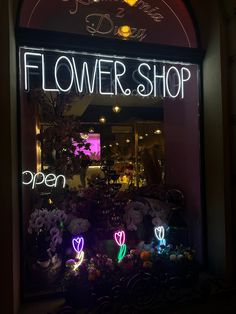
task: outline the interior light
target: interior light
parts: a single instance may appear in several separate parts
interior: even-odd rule
[[[95,131],[93,127],[90,127],[88,131],[90,133],[94,133]]]
[[[114,105],[112,108],[113,112],[118,113],[121,111],[121,107],[117,105]]]
[[[119,144],[120,143],[116,142],[116,146],[119,146]]]
[[[147,138],[148,134],[148,133],[146,133],[145,135]]]
[[[131,27],[127,25],[122,25],[124,26],[120,26],[118,29],[118,35],[124,38],[126,38],[130,37],[131,33],[132,35],[131,28]]]
[[[88,138],[88,134],[86,133],[81,133],[80,135],[82,139],[87,140]]]
[[[160,129],[158,129],[154,131],[154,134],[161,134],[162,133]]]
[[[137,2],[139,0],[123,0],[124,2],[131,6],[134,6]]]
[[[99,122],[104,124],[105,122],[106,124],[106,118],[103,116],[102,115],[99,119]]]
[[[112,147],[112,144],[109,144],[109,147]]]
[[[130,139],[126,139],[126,143],[130,143]]]

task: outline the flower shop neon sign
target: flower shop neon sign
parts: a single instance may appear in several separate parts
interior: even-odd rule
[[[22,172],[23,179],[22,184],[25,185],[30,185],[33,190],[37,185],[41,185],[44,184],[48,187],[57,187],[59,183],[60,181],[63,188],[64,188],[66,184],[66,179],[64,175],[60,175],[62,174],[56,176],[55,174],[51,173],[45,175],[44,173],[40,172],[34,173],[28,170]]]
[[[189,69],[186,65],[155,60],[150,60],[111,56],[105,56],[93,54],[53,50],[45,50],[33,48],[21,48],[20,51],[24,51],[22,54],[22,77],[24,91],[30,91],[33,87],[40,88],[46,92],[53,92],[70,93],[70,92],[106,95],[122,95],[126,96],[133,95],[144,97],[180,98],[184,99],[187,82],[191,79],[191,73]]]

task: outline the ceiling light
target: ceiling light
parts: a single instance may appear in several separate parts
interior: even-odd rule
[[[146,133],[145,135],[147,138],[148,134],[148,133]]]
[[[112,108],[113,112],[118,113],[121,111],[121,107],[117,105],[114,105]]]
[[[95,131],[93,127],[90,127],[88,131],[90,133],[94,133]]]
[[[161,134],[162,133],[160,129],[158,129],[154,131],[154,134]]]
[[[82,139],[87,140],[88,138],[88,134],[86,133],[81,133],[80,135]]]
[[[116,146],[119,146],[119,144],[120,143],[116,142]]]
[[[130,139],[126,139],[126,143],[130,143]]]
[[[139,139],[142,140],[143,140],[143,136],[139,136]]]
[[[131,6],[134,6],[137,2],[139,0],[123,0],[124,2]]]
[[[112,147],[112,144],[109,144],[109,147]]]
[[[124,38],[126,38],[130,37],[131,33],[132,35],[131,28],[131,27],[127,25],[122,25],[124,26],[120,26],[118,29],[118,35]]]
[[[106,118],[103,116],[102,115],[99,119],[99,122],[103,124],[106,123]]]

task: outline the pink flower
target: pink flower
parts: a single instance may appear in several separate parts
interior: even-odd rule
[[[115,232],[114,236],[116,243],[120,246],[122,246],[125,242],[125,232],[123,231],[118,231],[116,232]]]

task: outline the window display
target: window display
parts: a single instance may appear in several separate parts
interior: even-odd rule
[[[164,275],[181,271],[184,275],[192,273],[196,260],[201,261],[201,214],[198,92],[198,65],[163,60],[104,55],[93,53],[20,47],[21,129],[23,241],[25,295],[29,296],[64,289],[72,302],[79,302],[81,307],[97,298],[120,283],[121,277],[127,280],[141,272],[147,272],[164,280]]]

